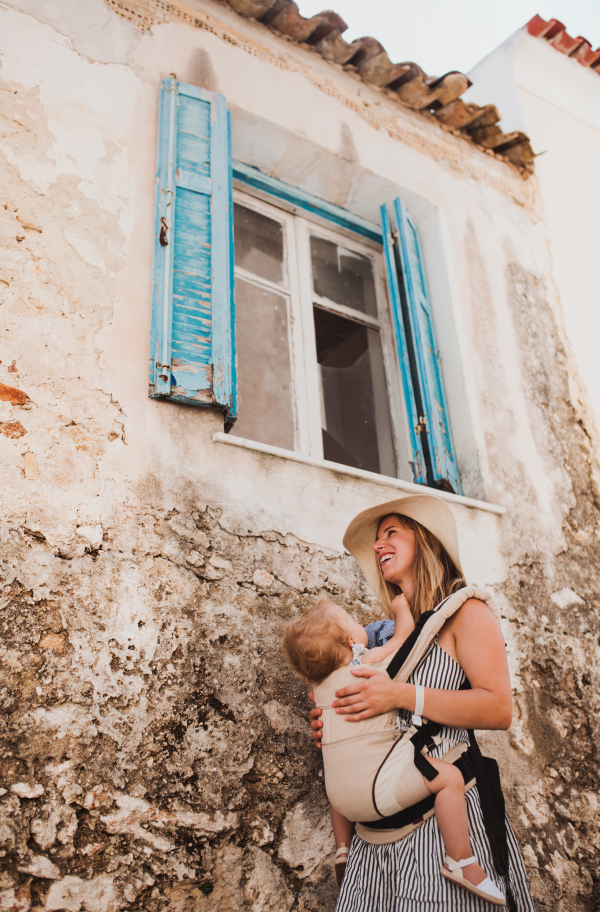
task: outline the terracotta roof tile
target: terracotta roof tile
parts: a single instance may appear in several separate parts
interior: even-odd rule
[[[348,26],[338,14],[332,11],[325,11],[310,18],[303,17],[296,2],[292,0],[227,0],[229,6],[240,15],[257,20],[295,42],[311,46],[325,59],[357,73],[366,83],[386,89],[397,97],[399,102],[414,110],[432,114],[441,124],[458,132],[484,148],[529,171],[534,157],[528,136],[520,132],[505,134],[498,124],[500,115],[494,105],[480,106],[462,101],[460,96],[472,85],[467,76],[454,70],[440,77],[430,77],[414,62],[392,62],[382,44],[373,37],[362,37],[347,43],[342,36]],[[553,32],[551,26],[552,37],[565,27],[561,26]]]
[[[556,19],[545,20],[536,14],[524,27],[532,36],[544,39],[558,51],[577,60],[583,66],[594,69],[600,76],[600,47],[593,51],[591,43],[581,36],[574,38],[567,33],[565,25]]]

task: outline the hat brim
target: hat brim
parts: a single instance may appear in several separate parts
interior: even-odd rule
[[[460,573],[464,577],[459,554],[457,525],[452,510],[445,501],[433,495],[409,495],[376,506],[363,511],[352,520],[347,528],[343,538],[344,547],[354,556],[361,567],[371,589],[388,609],[391,598],[384,582],[373,546],[377,538],[378,527],[383,517],[394,514],[408,517],[418,522],[438,538]]]

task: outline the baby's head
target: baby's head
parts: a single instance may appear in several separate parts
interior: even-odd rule
[[[297,620],[288,625],[285,631],[282,643],[284,655],[291,667],[302,677],[314,684],[320,684],[330,673],[352,661],[352,646],[361,643],[368,646],[368,637],[365,629],[353,619],[345,609],[322,597]]]

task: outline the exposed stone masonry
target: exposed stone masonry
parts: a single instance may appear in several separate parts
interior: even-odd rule
[[[4,529],[3,566],[8,571],[3,592],[1,706],[5,723],[0,777],[6,788],[1,806],[5,890],[31,891],[31,903],[51,909],[78,907],[112,910],[127,905],[152,910],[188,902],[193,908],[316,909],[334,896],[326,860],[333,849],[317,754],[306,737],[308,703],[304,686],[292,677],[280,658],[279,642],[284,622],[323,590],[356,609],[365,620],[370,599],[347,558],[323,552],[276,533],[238,538],[219,526],[218,514],[209,510],[186,514],[156,512],[129,517],[78,556],[61,557],[36,533]],[[214,906],[216,889],[225,904]]]

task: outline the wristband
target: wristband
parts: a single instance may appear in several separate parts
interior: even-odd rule
[[[415,706],[414,713],[412,716],[412,724],[419,727],[422,725],[422,716],[424,708],[424,702],[425,688],[420,684],[415,684]]]

